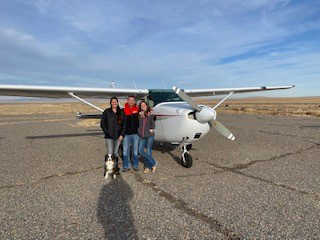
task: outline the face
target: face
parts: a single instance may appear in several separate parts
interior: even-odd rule
[[[129,107],[130,105],[131,107],[135,105],[136,103],[135,98],[131,97],[129,97],[128,100]]]
[[[112,108],[117,108],[118,106],[118,101],[116,99],[112,99],[111,104]]]
[[[141,108],[143,111],[147,111],[147,107],[146,103],[142,102],[141,104]]]

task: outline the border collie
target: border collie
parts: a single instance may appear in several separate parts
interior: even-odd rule
[[[113,177],[114,180],[119,173],[119,168],[116,166],[115,165],[114,159],[110,153],[109,155],[105,155],[104,168],[104,178],[107,179],[109,175]]]

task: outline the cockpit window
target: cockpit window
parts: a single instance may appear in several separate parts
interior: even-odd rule
[[[153,104],[154,106],[160,103],[165,102],[178,102],[183,101],[175,92],[174,90],[168,89],[152,89],[154,90],[149,90],[148,102],[153,102]]]

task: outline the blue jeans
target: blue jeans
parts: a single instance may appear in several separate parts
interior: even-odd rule
[[[133,167],[138,167],[139,164],[138,153],[139,138],[138,134],[133,134],[131,135],[125,135],[125,136],[122,143],[123,145],[123,168],[129,168],[131,167],[130,156],[131,151],[130,150],[132,145],[133,157]]]
[[[154,138],[154,136],[151,136],[147,138],[141,138],[140,136],[139,145],[139,153],[144,159],[145,163],[145,167],[149,169],[150,169],[156,165],[156,161],[153,159],[152,154],[152,149]],[[147,148],[147,152],[145,152],[144,148]]]

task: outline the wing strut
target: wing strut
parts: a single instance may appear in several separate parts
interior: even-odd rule
[[[87,101],[73,94],[73,92],[68,92],[68,93],[71,97],[75,98],[80,101],[86,104],[87,105],[88,105],[102,112],[104,112],[104,110]]]
[[[230,97],[234,92],[230,92],[229,94],[218,103],[212,108],[214,110],[223,103],[226,99]]]

